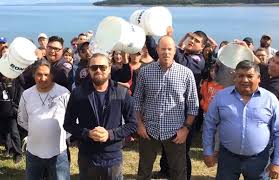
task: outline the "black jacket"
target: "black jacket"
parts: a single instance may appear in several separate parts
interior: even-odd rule
[[[134,107],[132,97],[128,93],[127,89],[118,85],[115,81],[109,81],[108,94],[108,99],[104,109],[104,124],[100,125],[98,124],[96,107],[93,106],[98,103],[96,103],[94,98],[95,92],[94,86],[90,80],[88,80],[73,90],[69,100],[66,112],[64,124],[64,129],[76,137],[80,139],[79,152],[90,159],[98,166],[106,167],[115,165],[123,160],[121,151],[123,138],[128,136],[136,131],[136,124]],[[88,137],[88,131],[98,126],[102,126],[109,131],[109,137],[108,141],[104,143],[96,142]],[[125,122],[123,126],[122,122],[122,115]],[[77,117],[78,119],[78,123],[76,123]]]

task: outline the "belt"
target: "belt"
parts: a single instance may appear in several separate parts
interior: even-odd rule
[[[223,151],[228,153],[234,157],[236,157],[240,159],[247,159],[260,156],[266,153],[268,153],[268,151],[270,147],[268,144],[267,147],[262,151],[253,155],[242,155],[236,154],[232,152],[227,149],[222,145],[220,145],[220,150],[224,150]]]

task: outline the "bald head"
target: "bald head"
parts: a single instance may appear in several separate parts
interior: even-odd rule
[[[175,44],[175,43],[172,37],[168,36],[164,36],[160,38],[158,42],[157,51],[159,58],[159,60],[158,61],[162,69],[166,70],[171,67],[172,64],[174,60],[173,59],[176,51]]]
[[[159,47],[161,43],[163,43],[167,42],[172,44],[175,49],[176,44],[175,46],[175,42],[171,36],[164,35],[166,36],[162,36],[158,41],[158,45]]]

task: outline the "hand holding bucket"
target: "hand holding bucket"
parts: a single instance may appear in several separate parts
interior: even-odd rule
[[[218,59],[226,66],[230,68],[235,69],[236,65],[241,61],[246,60],[254,61],[254,56],[252,51],[247,47],[238,42],[232,42],[227,45],[222,47],[218,52]]]
[[[36,46],[29,40],[23,37],[16,37],[10,45],[7,53],[4,54],[0,60],[0,72],[5,76],[12,79],[18,77],[25,69],[26,68],[37,60],[37,57],[35,53],[36,49]]]

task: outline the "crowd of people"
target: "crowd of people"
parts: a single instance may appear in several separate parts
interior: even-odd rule
[[[0,73],[0,98],[1,142],[5,147],[5,156],[12,156],[15,163],[20,163],[24,154],[26,158],[26,179],[35,180],[47,178],[61,180],[70,180],[70,146],[75,145],[79,148],[78,156],[79,176],[81,180],[94,179],[116,180],[123,179],[122,168],[123,161],[122,156],[123,141],[137,140],[139,145],[139,165],[136,179],[143,180],[151,179],[153,165],[158,153],[162,154],[160,162],[161,169],[157,176],[178,180],[191,180],[191,159],[189,152],[195,132],[202,132],[204,161],[208,168],[218,164],[216,180],[239,179],[241,174],[248,180],[279,178],[279,52],[271,47],[272,37],[266,34],[261,37],[259,48],[255,48],[252,37],[247,37],[234,43],[251,49],[254,55],[253,61],[239,58],[231,78],[225,74],[224,65],[218,59],[218,50],[227,45],[229,41],[222,41],[219,46],[215,40],[202,31],[188,32],[177,44],[172,37],[173,29],[169,27],[157,43],[152,36],[146,36],[146,42],[142,50],[132,55],[121,51],[113,51],[108,54],[92,52],[90,48],[93,32],[81,33],[71,40],[70,47],[65,46],[64,39],[58,36],[49,37],[44,33],[40,33],[37,39],[39,46],[36,52],[38,60],[30,66],[16,79],[9,79]],[[7,38],[0,36],[0,57],[8,52],[9,44]]]

